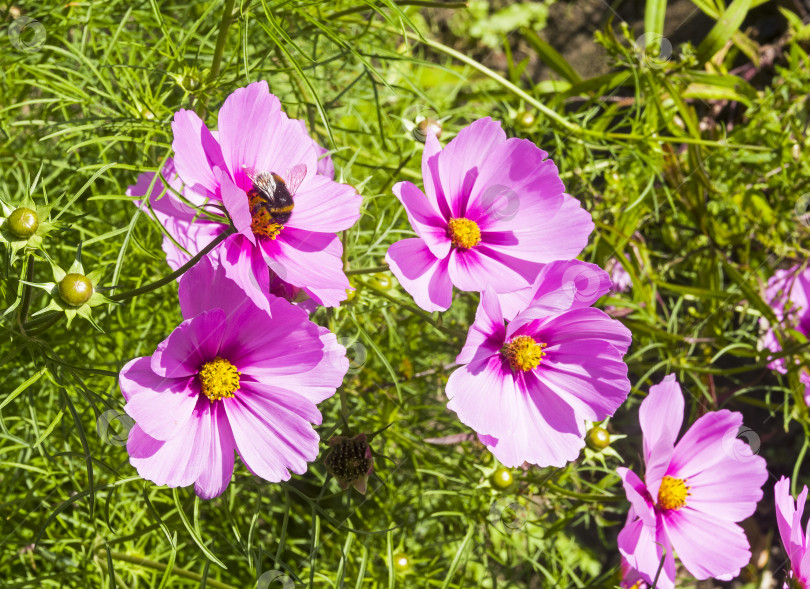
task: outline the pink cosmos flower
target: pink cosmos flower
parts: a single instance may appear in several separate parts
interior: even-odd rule
[[[708,413],[699,418],[676,444],[676,437],[681,427],[684,410],[684,399],[674,375],[669,375],[658,385],[652,386],[639,411],[646,469],[644,482],[628,468],[618,468],[631,508],[628,522],[618,536],[619,549],[630,565],[649,583],[654,579],[665,551],[664,565],[656,586],[662,589],[673,589],[675,576],[674,550],[689,573],[701,580],[712,578],[731,580],[749,562],[751,555],[748,542],[742,528],[736,523],[752,515],[762,495],[761,488],[767,478],[765,459],[753,454],[749,446],[737,437],[743,418],[740,413],[723,410]]]
[[[488,286],[498,293],[512,292],[530,286],[545,262],[574,259],[585,246],[593,226],[590,214],[583,210],[577,200],[566,194],[556,167],[543,151],[529,141],[515,138],[508,139],[498,123],[486,117],[463,129],[443,150],[434,134],[426,135],[422,163],[425,194],[410,182],[399,182],[393,190],[405,207],[410,222],[418,237],[399,241],[389,248],[386,258],[394,274],[420,307],[428,311],[445,310],[451,305],[453,286],[463,291],[484,291]]]
[[[810,586],[810,522],[808,522],[806,530],[802,529],[802,519],[808,491],[807,486],[804,486],[796,503],[790,493],[790,479],[783,477],[775,484],[774,490],[777,522],[782,542],[789,557],[791,565],[784,588],[804,589]]]
[[[120,387],[127,402],[124,410],[137,422],[129,434],[127,445],[131,463],[141,476],[157,484],[176,487],[194,484],[197,495],[204,498],[216,497],[224,491],[232,477],[235,450],[251,473],[272,482],[290,479],[290,470],[301,475],[318,455],[319,437],[311,425],[322,423],[317,404],[334,394],[349,366],[344,350],[331,332],[309,321],[305,312],[282,299],[264,294],[271,314],[255,305],[235,282],[226,277],[223,264],[216,268],[205,258],[181,278],[178,292],[184,320],[158,347],[153,356],[137,358],[129,362],[120,372]]]
[[[632,279],[622,263],[618,261],[618,259],[614,258],[611,273],[611,279],[613,284],[612,291],[621,293],[626,292],[632,287]],[[629,256],[625,255],[625,258],[629,259]]]
[[[767,283],[765,294],[765,299],[771,307],[780,323],[780,327],[794,329],[805,336],[810,336],[810,267],[800,271],[799,265],[786,270],[777,270]],[[760,325],[765,332],[761,342],[763,348],[775,353],[781,352],[782,348],[775,331],[776,326],[770,325],[765,318],[760,319]],[[799,377],[800,381],[805,387],[805,400],[810,404],[810,375],[806,367],[801,367]],[[787,373],[785,358],[778,358],[768,364],[769,368],[783,374]]]
[[[225,230],[228,222],[219,209],[209,206],[205,197],[184,186],[175,170],[174,161],[170,158],[161,171],[161,176],[153,172],[141,173],[135,185],[128,187],[127,194],[131,196],[145,196],[149,193],[148,200],[156,220],[165,230],[162,246],[169,266],[174,270],[180,268]],[[247,275],[247,279],[255,282],[255,288],[286,299],[299,305],[310,313],[314,311],[317,305],[303,290],[284,281],[267,267],[257,266],[253,275]],[[318,161],[318,172],[333,176],[334,169],[328,156]],[[220,252],[224,250],[220,246],[207,255],[216,266],[220,263]],[[182,200],[204,209],[213,215],[215,220],[208,218]],[[141,200],[134,202],[145,211],[149,210]],[[316,146],[321,153],[327,153],[324,149]],[[160,176],[168,182],[167,188]],[[181,200],[175,193],[182,195]]]
[[[646,589],[650,586],[644,580],[641,574],[630,566],[626,559],[622,557],[620,567],[621,578],[620,587],[627,589]]]
[[[503,465],[515,467],[527,462],[543,466],[561,466],[577,457],[585,442],[585,421],[600,421],[611,415],[626,398],[630,389],[626,365],[622,359],[631,342],[630,331],[598,309],[586,307],[575,301],[576,288],[559,288],[559,283],[551,280],[539,284],[531,302],[506,325],[497,295],[490,288],[484,292],[465,345],[456,360],[463,365],[450,376],[447,386],[448,407],[457,413],[460,420],[478,433],[481,440]],[[550,275],[565,273],[564,268],[557,267],[571,262],[558,262],[551,268]]]
[[[552,309],[561,310],[591,306],[600,298],[611,290],[611,280],[608,274],[597,265],[575,260],[564,262],[553,262],[543,266],[534,282],[528,287],[509,293],[497,295],[505,318],[510,321],[521,311],[531,304],[553,304]],[[556,293],[556,298],[552,299],[548,298],[550,293]],[[561,308],[557,303],[562,303],[566,308]]]
[[[261,81],[236,90],[226,100],[218,115],[219,130],[216,138],[192,110],[180,110],[175,115],[173,124],[176,173],[188,190],[224,207],[238,232],[224,241],[219,256],[228,276],[238,283],[258,305],[265,305],[263,293],[268,288],[267,267],[289,284],[302,289],[319,304],[335,306],[345,299],[350,285],[343,271],[341,242],[334,233],[350,228],[358,218],[362,199],[351,186],[337,183],[318,172],[318,156],[324,151],[307,133],[302,122],[289,118],[281,110],[279,100],[269,92],[267,82]],[[271,203],[266,196],[268,192],[276,197]]]

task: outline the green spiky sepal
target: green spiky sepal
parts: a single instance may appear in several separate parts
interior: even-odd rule
[[[86,274],[81,259],[81,247],[79,247],[74,261],[67,271],[60,267],[48,258],[54,278],[54,282],[38,283],[25,283],[47,291],[50,296],[49,304],[32,316],[37,316],[50,311],[65,312],[68,328],[76,316],[84,318],[99,331],[103,331],[96,323],[92,316],[92,308],[115,302],[102,294],[98,291],[98,284],[104,273],[104,269],[98,269]]]

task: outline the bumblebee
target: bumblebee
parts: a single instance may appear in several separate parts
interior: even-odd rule
[[[248,176],[252,183],[252,188],[247,192],[253,210],[262,208],[269,214],[272,222],[282,225],[288,221],[294,208],[293,196],[306,175],[306,168],[305,164],[299,164],[288,171],[287,176],[289,184],[277,173],[263,171],[254,175],[248,172]]]

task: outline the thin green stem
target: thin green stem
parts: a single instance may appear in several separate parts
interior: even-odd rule
[[[166,570],[168,565],[142,557],[111,550],[110,555],[113,560],[124,562],[152,569],[161,572]],[[192,580],[198,583],[202,581],[203,575],[174,566],[171,570],[171,574],[180,577]],[[217,589],[237,589],[236,587],[213,579],[208,578],[206,581],[207,586]],[[97,552],[101,565],[106,565],[106,551],[102,549]]]
[[[368,268],[357,269],[351,270],[347,270],[345,273],[348,275],[354,275],[371,274],[375,273],[388,271],[390,269],[388,265],[379,266]]]
[[[454,337],[465,338],[466,334],[462,331],[441,325],[428,313],[390,295],[383,290],[376,287],[368,283],[363,283],[363,287],[368,289],[396,304],[405,310],[419,317],[431,325],[437,330]]]
[[[208,78],[208,84],[213,83],[219,75],[228,33],[231,24],[236,20],[233,16],[233,11],[236,0],[225,0],[224,9],[220,24],[210,71]],[[197,114],[201,116],[207,107],[207,97],[197,106]]]
[[[754,151],[767,151],[771,149],[765,146],[727,143],[723,141],[715,141],[684,136],[684,137],[661,136],[655,137],[623,133],[612,133],[587,129],[570,121],[494,71],[470,57],[439,42],[408,32],[394,30],[372,22],[373,26],[381,26],[394,34],[400,34],[412,41],[423,44],[455,59],[475,69],[498,83],[514,95],[526,101],[552,121],[573,135],[583,137],[606,140],[621,140],[645,142],[654,141],[661,143],[690,144],[714,147],[723,147],[731,149],[744,149]]]
[[[23,289],[21,305],[18,314],[18,324],[21,332],[25,333],[24,324],[27,318],[30,303],[32,288],[30,284],[25,284]],[[26,267],[25,274],[27,283],[31,283],[33,281],[34,273],[34,257],[30,253],[26,261]]]
[[[619,501],[625,498],[622,496],[607,494],[608,495],[597,494],[579,493],[567,490],[551,482],[546,483],[547,488],[554,492],[556,494],[588,502],[615,501]]]
[[[152,291],[172,282],[181,276],[190,269],[201,259],[231,235],[236,232],[234,228],[230,227],[213,240],[185,264],[170,274],[159,280],[144,286],[123,293],[109,296],[113,301],[119,301]]]

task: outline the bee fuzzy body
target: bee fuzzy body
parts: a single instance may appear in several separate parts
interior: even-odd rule
[[[252,178],[253,186],[248,193],[251,203],[258,203],[254,206],[263,208],[269,213],[274,223],[283,224],[288,221],[294,208],[293,196],[283,179],[277,174],[273,172],[261,172]]]

